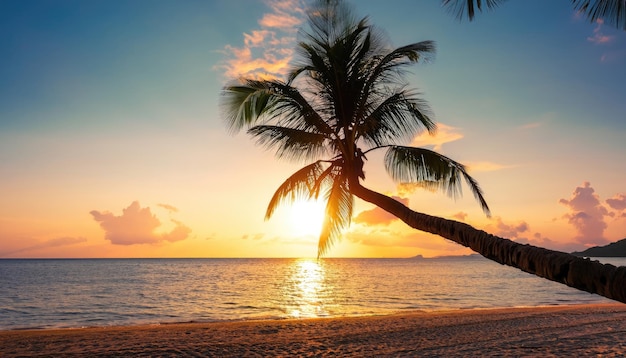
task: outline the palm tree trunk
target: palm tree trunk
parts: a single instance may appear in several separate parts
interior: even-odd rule
[[[415,212],[392,198],[363,187],[357,180],[350,180],[350,190],[354,195],[383,209],[399,218],[411,227],[423,231],[438,235],[467,247],[487,258],[499,263],[517,268],[529,273],[581,290],[601,295],[614,300],[626,303],[626,267],[622,266],[618,267],[608,264],[604,264],[561,252],[546,249],[530,245],[523,245],[510,240],[492,235],[463,223]]]

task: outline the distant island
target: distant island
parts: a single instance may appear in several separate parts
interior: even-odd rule
[[[587,257],[626,257],[626,238],[604,246],[598,246],[592,247],[581,252],[572,252],[573,255]]]

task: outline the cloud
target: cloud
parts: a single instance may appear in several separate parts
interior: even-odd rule
[[[562,242],[556,241],[544,236],[538,232],[533,233],[528,223],[524,221],[519,221],[516,223],[505,222],[501,217],[494,217],[483,229],[483,230],[500,237],[509,239],[521,244],[528,244],[539,247],[566,252],[579,251],[585,246],[580,243],[574,242]]]
[[[522,239],[521,233],[529,233],[529,225],[525,221],[521,221],[516,224],[510,224],[504,223],[501,217],[493,217],[490,223],[486,226],[485,230],[488,232],[501,237],[511,239]]]
[[[179,221],[172,219],[171,221],[175,224],[175,228],[171,232],[162,234],[163,239],[170,242],[174,242],[183,240],[187,238],[191,232],[190,228],[186,226]]]
[[[529,244],[535,246],[557,250],[563,252],[568,252],[579,251],[582,249],[581,245],[577,243],[567,242],[558,242],[544,236],[539,233],[535,233],[529,238],[521,238],[514,240],[521,244]]]
[[[392,222],[399,219],[397,217],[378,207],[376,207],[370,210],[363,211],[354,218],[354,222],[356,223],[368,225],[388,225]],[[409,204],[409,200],[404,198],[393,196],[392,198],[400,202],[406,206]]]
[[[533,123],[528,123],[517,128],[520,128],[518,129],[528,130],[537,128],[543,126],[543,123],[539,122],[531,122]]]
[[[161,203],[157,205],[171,212],[178,212],[178,209],[175,207],[168,204],[165,204]]]
[[[243,47],[228,45],[223,49],[227,59],[215,68],[223,70],[227,78],[275,78],[285,76],[289,63],[293,56],[293,49],[296,43],[295,35],[298,27],[303,22],[304,14],[304,5],[302,0],[271,0],[266,3],[270,9],[270,12],[263,14],[259,22],[261,29],[256,29],[243,34]]]
[[[620,211],[626,210],[626,194],[620,193],[611,198],[606,200],[606,202],[612,209]]]
[[[587,37],[587,40],[595,44],[603,44],[608,43],[612,41],[614,37],[613,36],[605,35],[602,31],[602,27],[604,23],[604,19],[599,19],[597,20],[596,21],[596,25],[594,28],[593,32],[593,36]]]
[[[606,63],[613,63],[621,61],[626,57],[626,50],[622,49],[617,50],[604,52],[600,59],[601,62]]]
[[[419,147],[432,146],[435,151],[440,151],[443,144],[455,141],[460,139],[465,136],[460,132],[460,128],[449,126],[438,122],[438,129],[435,135],[431,135],[427,132],[424,132],[414,138],[410,145]]]
[[[188,227],[176,220],[170,220],[175,226],[170,232],[160,233],[154,231],[162,225],[157,217],[152,214],[149,207],[141,208],[138,201],[133,201],[128,208],[124,209],[122,215],[117,216],[109,212],[101,212],[94,210],[90,212],[95,221],[99,222],[101,227],[105,232],[105,239],[116,245],[155,244],[165,241],[173,242],[183,240],[187,238],[191,231]]]
[[[464,212],[459,212],[453,215],[452,216],[452,217],[458,220],[463,221],[467,218],[468,214]]]
[[[288,9],[285,9],[278,13],[268,14],[263,15],[263,18],[259,21],[259,25],[266,27],[273,27],[289,31],[293,28],[301,24],[302,20],[298,17],[287,13]],[[292,1],[286,1],[289,2],[294,2]]]
[[[521,244],[529,244],[535,246],[546,248],[555,246],[556,242],[548,238],[544,237],[539,233],[534,233],[536,234],[533,234],[532,238],[521,238],[514,240],[517,242]]]
[[[264,234],[260,233],[259,233],[252,235],[246,234],[242,236],[242,239],[247,240],[247,239],[256,240],[260,240],[264,238]]]
[[[575,238],[578,242],[589,246],[606,244],[608,241],[604,236],[604,230],[608,227],[604,220],[604,216],[610,216],[608,211],[601,203],[598,196],[595,191],[591,186],[589,182],[584,182],[582,186],[576,188],[572,194],[572,196],[569,200],[561,198],[558,202],[570,208],[570,213],[563,215],[576,229],[578,234]]]
[[[7,252],[1,252],[0,256],[4,256],[13,255],[17,253],[32,251],[51,248],[58,247],[69,246],[88,241],[83,237],[59,237],[48,240],[43,241],[36,244],[15,250]]]

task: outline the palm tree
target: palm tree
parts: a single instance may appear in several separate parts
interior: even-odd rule
[[[319,238],[318,255],[323,255],[349,224],[352,216],[354,196],[376,205],[394,215],[413,228],[438,235],[472,249],[487,258],[576,288],[626,302],[626,267],[614,267],[563,253],[518,243],[491,235],[463,223],[415,212],[392,198],[366,188],[360,182],[366,178],[363,168],[368,152],[385,149],[384,165],[391,177],[398,181],[419,183],[429,188],[440,189],[452,196],[461,195],[461,184],[465,181],[484,212],[489,216],[489,209],[479,185],[462,164],[431,150],[402,145],[422,131],[435,132],[436,128],[427,103],[403,81],[403,71],[408,65],[427,60],[436,51],[432,41],[419,42],[393,49],[388,48],[380,33],[370,25],[367,18],[356,20],[342,0],[319,0],[308,12],[308,30],[302,32],[302,39],[297,48],[297,60],[286,80],[246,78],[223,88],[221,102],[225,119],[233,133],[246,128],[259,144],[275,151],[278,157],[309,163],[289,177],[280,185],[271,199],[266,212],[266,219],[270,218],[279,204],[301,198],[318,198],[321,194],[326,201],[325,221]]]
[[[590,22],[594,22],[599,19],[604,20],[606,24],[613,26],[618,29],[626,30],[626,0],[570,0],[575,10],[585,15]],[[477,11],[482,11],[484,6],[488,9],[494,8],[506,0],[442,0],[443,6],[448,8],[450,12],[455,13],[458,18],[462,19],[466,17],[471,21],[473,20]]]

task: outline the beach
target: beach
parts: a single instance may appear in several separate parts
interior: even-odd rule
[[[232,357],[303,356],[321,357],[342,356],[366,357],[373,356],[541,356],[546,357],[587,356],[620,357],[626,355],[626,304],[600,304],[518,308],[476,309],[406,313],[394,315],[330,318],[232,321],[228,322],[158,324],[154,325],[65,329],[0,331],[0,357],[32,356],[36,357],[81,356],[97,357],[120,356],[148,356],[153,357],[176,356]]]

